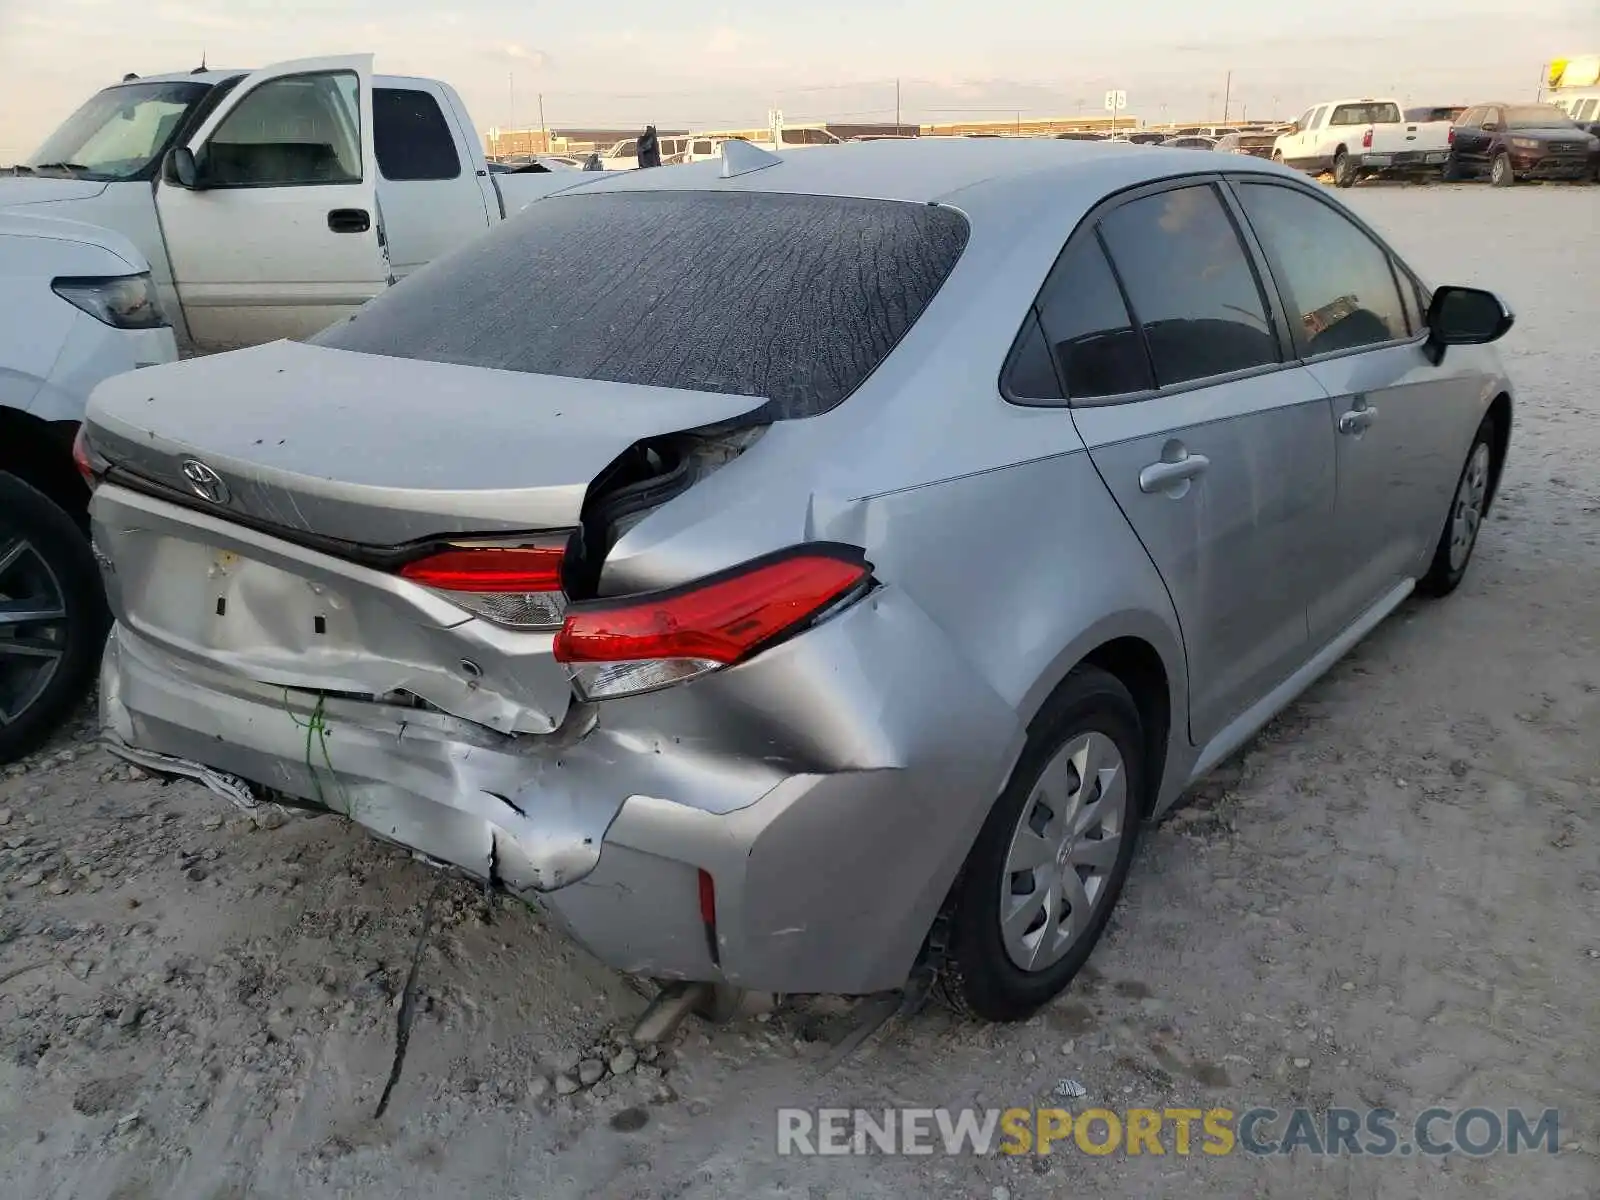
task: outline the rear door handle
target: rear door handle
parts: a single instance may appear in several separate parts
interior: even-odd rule
[[[370,214],[365,209],[335,209],[328,212],[328,226],[331,231],[338,233],[364,233],[371,228]]]
[[[1207,470],[1210,464],[1206,455],[1188,454],[1178,461],[1162,461],[1145,466],[1139,473],[1139,484],[1141,491],[1148,494],[1169,490],[1175,486],[1195,479]]]
[[[1371,426],[1378,414],[1376,407],[1364,406],[1346,411],[1339,416],[1337,426],[1340,433],[1347,435],[1358,435]]]

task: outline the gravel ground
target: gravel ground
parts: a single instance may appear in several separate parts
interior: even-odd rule
[[[1511,465],[1469,581],[1448,602],[1409,604],[1146,839],[1120,912],[1082,980],[1038,1019],[1016,1028],[968,1026],[935,1009],[890,1025],[834,1071],[818,1069],[850,1016],[846,1004],[815,999],[727,1028],[692,1024],[651,1059],[620,1052],[614,1038],[645,1005],[640,992],[546,930],[534,911],[450,881],[439,898],[439,927],[422,960],[419,1010],[405,1072],[386,1117],[371,1116],[391,1063],[396,1003],[435,874],[334,819],[239,814],[190,783],[161,784],[94,748],[87,718],[0,783],[0,1195],[98,1200],[229,1200],[241,1197],[833,1197],[1118,1195],[1304,1197],[1599,1196],[1600,861],[1592,799],[1600,782],[1600,507],[1595,268],[1600,252],[1595,189],[1373,186],[1349,196],[1434,281],[1481,282],[1502,291],[1521,318],[1504,349],[1521,392]],[[1430,1105],[1559,1108],[1562,1154],[1481,1158],[1148,1157],[778,1158],[773,1145],[778,1105],[1035,1105],[1069,1077],[1102,1106],[1385,1106],[1410,1117]]]

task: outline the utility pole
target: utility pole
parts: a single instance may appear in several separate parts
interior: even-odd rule
[[[1231,95],[1231,70],[1227,72],[1225,85],[1223,115],[1222,120],[1224,125],[1228,123]]]
[[[895,130],[897,137],[901,132],[901,84],[898,78],[895,81]]]
[[[538,96],[538,110],[539,120],[543,142],[543,151],[548,155],[551,151],[549,134],[545,121],[542,91]]]

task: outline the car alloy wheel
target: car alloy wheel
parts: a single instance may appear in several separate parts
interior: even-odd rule
[[[66,648],[68,616],[60,583],[47,561],[28,539],[15,535],[0,535],[0,727],[16,724],[48,690],[61,665]]]
[[[1503,187],[1512,185],[1515,181],[1514,169],[1509,155],[1502,153],[1494,159],[1491,168],[1490,181],[1493,186]]]
[[[1473,550],[1482,520],[1490,478],[1491,452],[1487,443],[1477,442],[1474,447],[1453,502],[1449,532],[1449,563],[1452,573],[1463,570]]]

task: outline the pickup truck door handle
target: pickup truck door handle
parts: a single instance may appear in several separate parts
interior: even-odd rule
[[[328,214],[328,226],[331,231],[338,233],[363,233],[371,229],[371,218],[366,209],[332,209]]]
[[[1357,436],[1371,426],[1378,414],[1377,408],[1367,405],[1364,400],[1358,400],[1355,407],[1341,414],[1338,419],[1337,428],[1341,434]]]
[[[1161,461],[1148,465],[1141,470],[1139,476],[1140,491],[1148,494],[1175,489],[1176,485],[1184,484],[1198,477],[1209,468],[1209,459],[1204,455],[1189,454],[1176,461]]]

